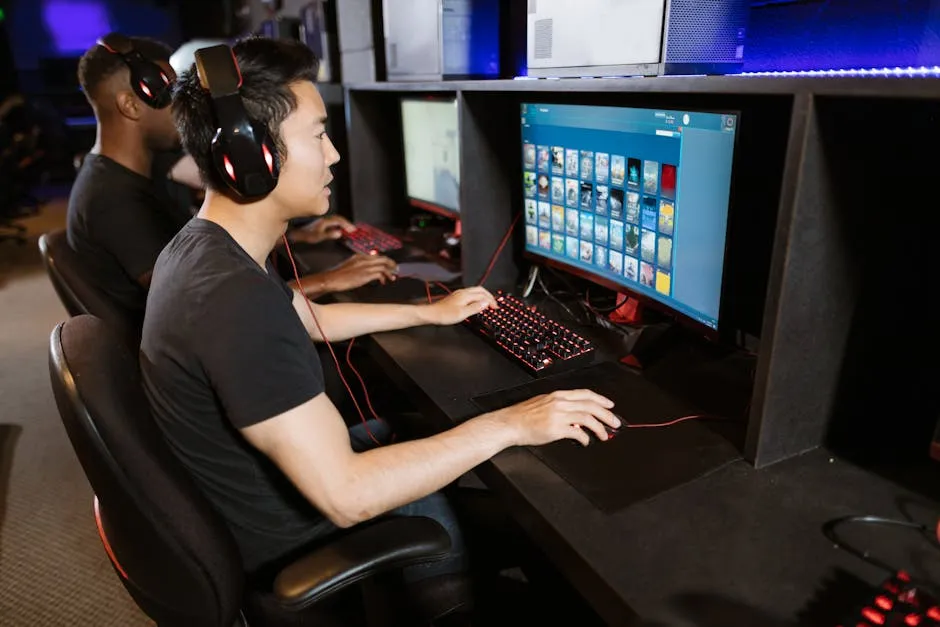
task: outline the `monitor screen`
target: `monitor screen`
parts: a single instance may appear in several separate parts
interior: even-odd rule
[[[459,210],[459,139],[457,103],[455,99],[435,100],[403,99],[401,103],[406,183],[406,192],[413,205],[455,218]]]
[[[552,261],[594,281],[649,298],[715,331],[718,326],[737,114],[571,105],[522,104],[523,175],[527,253]]]

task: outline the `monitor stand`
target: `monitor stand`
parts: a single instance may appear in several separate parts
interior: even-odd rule
[[[655,322],[648,321],[649,316],[643,316],[646,310],[637,298],[624,294],[617,294],[618,303],[622,297],[624,302],[609,315],[609,320],[616,324],[633,327],[633,332],[629,334],[628,354],[620,361],[629,366],[642,369],[654,363],[667,351],[673,346],[678,337],[676,332],[678,328],[675,322],[666,320]]]

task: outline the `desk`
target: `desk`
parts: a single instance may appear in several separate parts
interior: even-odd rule
[[[794,616],[812,597],[832,568],[842,568],[873,584],[884,578],[880,571],[835,548],[819,533],[822,523],[837,516],[867,513],[898,518],[897,499],[918,498],[896,485],[818,450],[758,471],[745,462],[735,462],[711,474],[610,515],[603,514],[526,449],[510,449],[477,468],[477,475],[498,495],[513,516],[602,617],[611,625],[626,625],[635,614],[670,626],[731,627],[763,627],[794,624]],[[443,430],[478,413],[470,397],[530,381],[529,376],[461,327],[426,327],[373,335],[364,343],[374,358],[436,427]],[[907,531],[870,529],[861,536],[881,558],[923,576],[940,576],[940,559],[924,541]],[[625,477],[630,481],[642,481],[644,477]]]

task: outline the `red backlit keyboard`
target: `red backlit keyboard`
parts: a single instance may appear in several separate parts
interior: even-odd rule
[[[353,252],[372,255],[385,253],[401,249],[403,245],[401,240],[369,224],[357,223],[355,231],[344,233],[343,244]]]
[[[494,292],[500,308],[486,310],[467,319],[466,325],[495,348],[535,376],[543,376],[586,366],[592,362],[595,350],[591,342],[511,295],[501,292]]]
[[[909,576],[905,572],[900,572],[884,583],[867,602],[838,627],[940,627],[940,605],[937,600],[921,589],[912,584]]]

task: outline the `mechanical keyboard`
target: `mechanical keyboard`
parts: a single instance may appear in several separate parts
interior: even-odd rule
[[[884,582],[879,590],[873,591],[868,601],[851,613],[844,622],[840,623],[840,627],[923,627],[940,626],[940,605],[936,599],[923,589],[912,583],[909,575],[902,571]]]
[[[374,255],[381,254],[402,249],[404,243],[399,239],[371,225],[363,223],[357,223],[354,231],[344,233],[343,244],[355,253]]]
[[[534,308],[527,306],[521,299],[497,290],[494,295],[499,305],[499,309],[488,309],[465,320],[467,326],[495,348],[534,376],[540,377],[589,365],[593,359],[595,349],[591,342],[559,323],[549,318]]]

